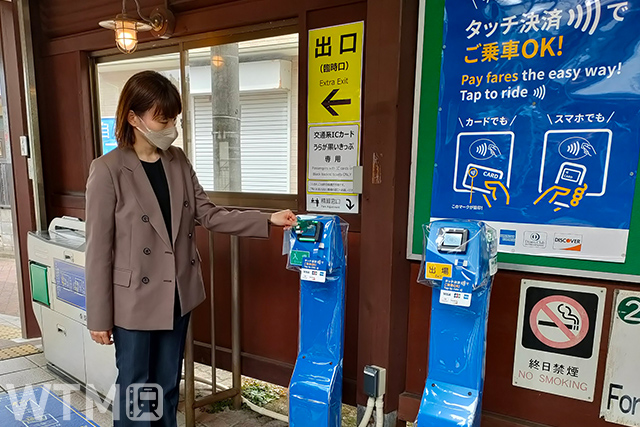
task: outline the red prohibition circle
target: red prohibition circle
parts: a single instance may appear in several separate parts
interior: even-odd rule
[[[565,349],[573,347],[581,342],[585,337],[589,329],[589,318],[586,311],[581,304],[569,297],[560,295],[553,295],[544,298],[537,303],[531,311],[529,319],[531,330],[540,342],[550,347],[558,349]],[[575,334],[565,326],[563,321],[549,308],[548,303],[561,302],[570,305],[577,310],[581,321],[580,331]],[[537,323],[537,316],[540,311],[544,311],[547,315],[567,337],[569,341],[561,342],[554,341],[544,336]]]

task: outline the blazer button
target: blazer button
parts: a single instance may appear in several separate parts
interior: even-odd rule
[[[143,253],[146,255],[150,255],[151,254],[151,250],[147,247],[143,249]]]
[[[188,201],[184,201],[184,202],[183,204],[186,209],[187,207],[188,209],[189,205]]]
[[[192,265],[195,265],[195,259],[192,259],[191,262]]]
[[[193,235],[192,233],[189,233],[188,236],[189,239],[191,239]]]
[[[145,277],[142,278],[142,283],[144,284],[148,284],[149,282],[149,278],[145,276]]]
[[[142,221],[146,223],[149,222],[149,216],[145,215],[143,215],[141,219],[142,219]]]

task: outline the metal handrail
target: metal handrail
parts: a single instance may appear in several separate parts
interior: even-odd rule
[[[240,314],[239,269],[239,238],[231,235],[231,294],[232,336],[232,389],[217,392],[216,382],[215,329],[214,268],[213,236],[210,232],[209,237],[210,290],[211,332],[211,339],[212,393],[196,400],[195,395],[195,374],[193,324],[193,318],[190,320],[186,339],[185,352],[185,405],[186,427],[195,427],[195,413],[197,408],[233,397],[233,409],[240,409],[242,401],[241,390],[241,359]]]

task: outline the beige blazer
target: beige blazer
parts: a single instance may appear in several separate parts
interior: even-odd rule
[[[212,231],[242,236],[267,237],[269,232],[268,215],[257,211],[244,212],[227,210],[215,206],[209,199],[201,186],[189,161],[181,149],[172,147],[160,155],[168,181],[171,203],[172,237],[168,233],[157,199],[144,170],[134,150],[130,148],[116,149],[92,162],[86,191],[86,231],[87,235],[86,262],[87,323],[89,330],[102,331],[111,329],[114,325],[131,330],[165,330],[173,328],[173,312],[176,281],[183,315],[191,311],[205,299],[205,294],[200,264],[201,260],[196,248],[195,227],[197,222]]]

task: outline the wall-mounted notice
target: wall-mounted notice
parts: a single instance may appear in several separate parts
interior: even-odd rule
[[[513,375],[513,385],[534,390],[587,401],[593,401],[594,397],[606,288],[527,280],[523,280],[521,286]]]
[[[640,35],[636,28],[640,10],[639,1],[587,0],[509,2],[493,0],[446,0],[443,51],[431,210],[431,217],[484,220],[499,231],[501,252],[617,262],[625,261],[638,162],[640,131],[640,88],[637,84],[640,56],[637,51]]]
[[[317,212],[359,213],[359,197],[354,188],[354,168],[359,165],[360,147],[361,99],[364,22],[357,22],[348,24],[309,30],[308,76],[308,141],[307,184],[307,210]]]
[[[611,332],[610,336],[600,414],[606,421],[627,426],[640,426],[640,376],[638,365],[637,355],[640,350],[640,343],[638,339],[640,332],[640,292],[625,291],[621,290],[616,293],[613,307]]]

